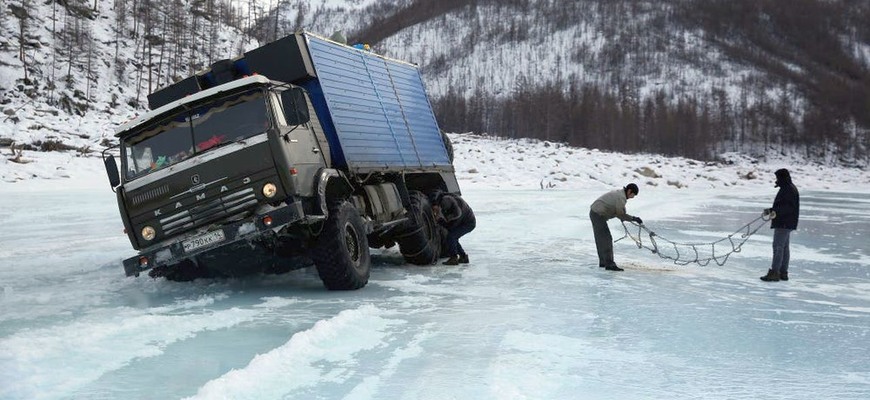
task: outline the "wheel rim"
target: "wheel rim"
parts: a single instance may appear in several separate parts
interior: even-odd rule
[[[345,243],[350,259],[355,266],[359,266],[360,262],[361,254],[361,250],[359,246],[359,236],[356,230],[352,224],[349,223],[345,225],[344,233],[344,237]]]

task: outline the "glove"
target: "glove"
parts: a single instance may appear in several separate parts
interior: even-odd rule
[[[643,222],[641,218],[639,217],[633,217],[632,221],[637,223],[638,224],[643,225]]]
[[[767,208],[763,210],[763,214],[764,216],[771,215],[769,214],[773,211],[772,210],[771,208]]]

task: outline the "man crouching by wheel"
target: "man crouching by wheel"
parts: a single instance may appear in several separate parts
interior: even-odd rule
[[[474,230],[476,226],[476,219],[472,210],[466,202],[458,195],[437,191],[430,194],[430,201],[436,221],[448,231],[446,242],[448,247],[447,252],[449,259],[442,264],[447,265],[456,265],[469,263],[469,258],[459,242],[459,239],[466,234]]]

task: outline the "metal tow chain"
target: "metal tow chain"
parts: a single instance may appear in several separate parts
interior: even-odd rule
[[[614,241],[614,243],[626,238],[631,238],[639,248],[645,248],[665,259],[671,260],[677,265],[684,266],[695,262],[701,266],[706,266],[713,260],[718,266],[723,266],[730,255],[741,251],[741,246],[767,222],[776,217],[774,212],[766,215],[764,214],[744,225],[733,233],[726,236],[726,237],[710,243],[699,244],[695,243],[677,243],[664,238],[649,229],[643,224],[629,223],[637,228],[637,234],[633,235],[629,227],[622,221],[625,232],[624,236]],[[643,236],[648,236],[648,242],[643,242]],[[720,250],[717,255],[717,244]]]

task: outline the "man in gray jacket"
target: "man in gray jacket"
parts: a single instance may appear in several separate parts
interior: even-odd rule
[[[599,258],[599,266],[611,271],[623,271],[623,269],[617,266],[614,261],[613,250],[613,239],[607,223],[608,220],[615,217],[623,221],[631,221],[639,224],[643,224],[641,218],[627,214],[625,208],[627,200],[635,197],[638,193],[638,187],[635,183],[630,183],[621,189],[617,189],[606,193],[593,202],[591,206],[589,215],[592,223],[596,246]]]

